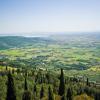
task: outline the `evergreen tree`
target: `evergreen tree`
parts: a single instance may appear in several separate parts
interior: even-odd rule
[[[46,75],[47,82],[49,85],[50,81],[50,76],[48,72]]]
[[[37,92],[37,87],[35,83],[34,87],[33,92]]]
[[[19,68],[18,67],[16,71],[18,75],[20,73],[21,75],[21,72]]]
[[[61,100],[66,100],[65,97],[65,96],[64,94],[61,98]]]
[[[8,70],[8,66],[6,64],[6,70]]]
[[[49,85],[48,92],[48,100],[54,100],[53,93]]]
[[[67,93],[67,100],[72,100],[72,92],[71,88],[68,88]]]
[[[59,89],[59,93],[57,93],[61,96],[63,96],[65,91],[65,85],[64,78],[63,69],[61,69],[60,82]]]
[[[13,70],[12,68],[12,74],[16,73],[15,72],[14,68]]]
[[[7,88],[7,93],[6,100],[16,100],[16,96],[15,92],[14,83],[11,73],[9,72],[7,76],[8,77]]]
[[[96,91],[94,98],[96,100],[100,100],[100,92],[98,92]]]
[[[25,69],[24,73],[25,71],[25,77],[29,76],[28,75],[27,69]]]
[[[40,98],[41,100],[44,96],[44,89],[42,85],[40,92]]]
[[[37,87],[35,83],[33,90],[34,100],[36,100],[37,92]]]
[[[22,100],[31,100],[31,93],[29,91],[26,91],[23,93]]]
[[[57,82],[58,81],[54,80],[53,85],[53,93],[57,94],[58,92],[58,87]]]
[[[27,83],[26,76],[25,78],[24,89],[24,90],[28,90]]]
[[[35,83],[33,90],[34,98],[37,94],[37,87]]]
[[[86,83],[88,87],[89,85],[89,79],[87,77],[87,82]]]

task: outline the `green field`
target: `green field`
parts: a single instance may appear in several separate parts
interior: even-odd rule
[[[100,59],[99,55],[100,55],[99,49],[93,48],[86,48],[72,47],[68,47],[64,45],[63,46],[56,44],[51,44],[46,46],[34,47],[30,46],[25,48],[20,48],[5,50],[0,51],[0,54],[4,56],[7,59],[3,59],[7,61],[7,63],[11,65],[11,66],[15,65],[14,66],[19,68],[20,66],[23,67],[30,67],[34,68],[35,67],[39,68],[42,67],[46,69],[46,68],[51,70],[53,69],[57,70],[56,69],[62,68],[66,71],[66,75],[70,75],[69,73],[72,71],[73,71],[71,75],[81,75],[87,76],[91,78],[91,80],[98,81],[100,81],[99,77],[100,75]],[[92,73],[92,77],[91,75]]]

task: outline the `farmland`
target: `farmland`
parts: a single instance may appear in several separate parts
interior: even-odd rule
[[[56,36],[52,36],[53,38],[46,39],[42,40],[41,38],[40,42],[35,40],[31,38],[31,42],[27,45],[25,46],[25,42],[23,47],[19,45],[21,47],[17,48],[13,48],[2,50],[0,52],[0,57],[2,57],[1,61],[3,60],[7,60],[7,63],[12,66],[14,65],[16,67],[30,67],[34,68],[35,67],[39,68],[41,67],[49,69],[56,69],[63,68],[66,72],[66,74],[70,73],[70,71],[73,71],[73,76],[74,74],[79,75],[83,74],[81,75],[91,76],[91,80],[92,78],[94,81],[99,79],[100,74],[97,73],[100,73],[100,42],[97,36],[99,35],[98,33],[95,37],[94,34],[89,36],[87,35],[81,35],[83,36],[77,35],[77,37],[70,35],[66,35],[59,36],[61,35]],[[22,42],[23,40],[18,37],[16,37],[17,38]],[[24,41],[27,40],[27,38],[25,38],[24,37]],[[32,41],[35,41],[35,43],[32,44]],[[10,38],[10,37],[6,37],[6,38]],[[12,36],[13,40],[15,37],[14,38]],[[59,38],[60,36],[60,40]],[[92,73],[92,77],[91,75]],[[69,39],[71,40],[68,40]]]

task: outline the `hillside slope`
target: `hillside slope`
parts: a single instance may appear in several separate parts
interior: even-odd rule
[[[48,38],[36,37],[29,38],[31,37],[27,37],[15,36],[4,36],[0,37],[0,48],[1,50],[6,49],[18,47],[22,47],[35,44],[40,43],[51,43],[49,42],[53,41]]]

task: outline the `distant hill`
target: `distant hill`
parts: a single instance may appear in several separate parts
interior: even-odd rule
[[[15,36],[1,36],[0,39],[0,50],[8,49],[18,47],[22,47],[35,44],[44,43],[50,43],[53,41],[48,38],[38,37],[29,37]]]
[[[44,37],[43,35],[39,37],[32,37],[16,36],[0,36],[0,50],[2,50],[12,48],[23,47],[36,44],[44,44],[57,43],[62,45],[62,44],[74,46],[87,47],[92,47],[90,46],[94,47],[94,46],[98,48],[100,47],[100,33],[68,33],[70,34],[62,33],[51,33],[51,35],[49,34],[48,36],[48,33],[46,37],[46,34]]]

